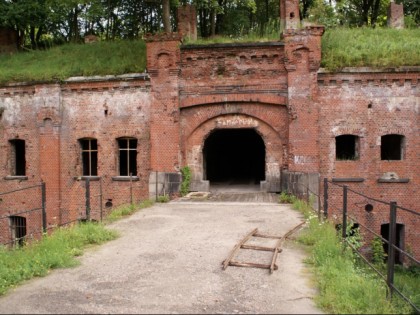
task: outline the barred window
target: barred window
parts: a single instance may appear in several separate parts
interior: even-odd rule
[[[25,217],[17,216],[10,216],[9,218],[10,222],[11,234],[12,241],[15,246],[18,245],[23,245],[24,243],[27,232],[26,219]]]

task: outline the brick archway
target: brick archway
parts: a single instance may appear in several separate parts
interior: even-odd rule
[[[253,129],[261,138],[264,143],[265,149],[265,180],[260,182],[260,187],[262,191],[276,192],[280,191],[280,177],[282,166],[284,166],[284,156],[286,156],[286,138],[282,138],[280,134],[271,126],[262,120],[254,116],[240,113],[235,113],[231,114],[224,114],[212,117],[200,124],[188,135],[186,135],[184,144],[185,162],[192,170],[192,180],[191,191],[208,191],[210,188],[210,183],[206,180],[203,156],[203,152],[205,141],[211,133],[217,130],[228,129]]]

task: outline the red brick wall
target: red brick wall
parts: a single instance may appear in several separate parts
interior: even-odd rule
[[[52,225],[69,221],[85,215],[84,181],[77,180],[82,172],[78,139],[88,137],[98,139],[99,161],[99,173],[101,177],[104,203],[109,200],[115,205],[130,202],[130,181],[118,181],[118,137],[133,137],[138,139],[138,177],[132,185],[135,201],[149,197],[150,173],[176,173],[184,165],[192,165],[194,180],[203,180],[202,157],[202,146],[209,133],[217,128],[254,128],[261,135],[266,147],[266,177],[275,177],[283,169],[291,172],[320,173],[321,178],[362,178],[363,182],[349,183],[351,187],[375,198],[397,201],[403,207],[418,210],[419,196],[419,124],[418,120],[419,84],[419,70],[406,68],[386,70],[352,69],[338,73],[329,73],[319,69],[323,28],[311,27],[299,30],[289,30],[284,33],[285,42],[245,44],[237,45],[181,46],[181,36],[177,34],[166,34],[150,37],[147,44],[147,74],[110,79],[76,78],[61,84],[27,85],[0,87],[0,148],[0,191],[10,190],[33,184],[39,184],[42,178],[47,184],[48,225]],[[27,176],[24,180],[6,179],[10,173],[10,139],[18,138],[26,140]],[[406,140],[404,160],[400,161],[380,161],[380,136],[389,133],[403,134]],[[360,136],[360,159],[355,161],[335,161],[335,137],[343,134],[354,134]],[[354,198],[352,203],[361,216],[377,230],[387,220],[387,210],[375,205],[372,214],[366,214],[363,209],[365,200]],[[400,216],[398,222],[406,225],[407,241],[415,252],[419,253],[418,221],[413,221],[407,216]],[[27,196],[21,195],[13,200],[5,199],[0,205],[0,216],[31,202]],[[387,172],[394,172],[409,183],[382,183],[377,180]],[[99,181],[92,182],[92,203],[98,208]],[[341,198],[338,194],[330,200],[338,206]]]
[[[147,76],[141,75],[130,79],[106,80],[70,80],[65,84],[27,85],[0,88],[0,105],[2,109],[0,129],[1,140],[0,169],[0,191],[4,192],[40,184],[42,179],[46,184],[46,206],[48,227],[69,222],[85,216],[85,183],[76,179],[82,175],[81,153],[78,139],[88,137],[96,138],[98,142],[99,156],[98,175],[102,177],[103,209],[106,201],[111,200],[114,205],[129,203],[131,190],[134,202],[148,198],[148,178],[150,167],[150,82]],[[118,181],[118,152],[117,137],[135,137],[138,141],[137,160],[138,178],[134,179],[130,188],[130,181]],[[24,191],[5,196],[0,205],[0,216],[41,207],[41,191],[39,187],[33,190]],[[11,150],[9,140],[18,138],[26,141],[26,178],[11,178]],[[99,181],[95,181],[91,184],[92,219],[100,220]],[[33,214],[28,223],[28,231],[42,227],[40,218],[35,219]],[[0,236],[8,238],[11,232],[0,227]],[[9,224],[4,220],[0,220],[0,226]]]
[[[420,185],[420,159],[419,154],[420,146],[418,112],[419,88],[419,76],[418,72],[392,70],[393,71],[370,71],[366,69],[353,70],[334,74],[328,73],[318,73],[318,94],[317,103],[320,109],[320,135],[319,139],[320,157],[320,169],[321,177],[334,178],[361,178],[365,181],[357,183],[343,182],[339,184],[349,185],[353,189],[366,195],[386,201],[397,201],[398,205],[414,210],[419,211],[420,197],[418,193]],[[374,230],[379,234],[381,224],[389,222],[389,207],[368,200],[359,196],[354,196],[351,202],[351,209],[358,212],[363,224],[369,222]],[[352,134],[360,137],[360,159],[352,161],[336,161],[335,156],[335,137],[343,134]],[[405,136],[405,155],[403,160],[397,161],[382,161],[380,152],[381,136],[388,134],[399,134]],[[419,256],[420,253],[420,242],[418,225],[419,220],[412,216],[400,211],[397,222],[406,225],[406,241]],[[409,183],[381,183],[377,181],[387,172],[395,172],[400,179],[408,179]],[[340,195],[336,195],[335,200],[330,208],[333,213],[342,208]],[[368,215],[364,210],[364,206],[370,202],[374,205],[374,210]]]

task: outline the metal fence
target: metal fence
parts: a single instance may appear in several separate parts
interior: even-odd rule
[[[389,288],[388,293],[390,299],[396,294],[412,306],[416,313],[420,313],[418,296],[415,303],[412,297],[420,293],[411,291],[404,283],[411,274],[418,277],[420,264],[419,260],[418,245],[419,240],[418,229],[420,225],[420,212],[400,206],[394,201],[389,202],[368,196],[345,185],[337,184],[324,178],[323,214],[336,224],[336,228],[340,231],[343,241],[373,270],[384,280]],[[360,236],[360,241],[355,241],[355,235]]]
[[[39,184],[0,193],[0,207],[4,209],[3,213],[0,217],[0,244],[11,246],[21,245],[31,239],[37,239],[47,230],[46,211],[45,207],[46,201],[46,188],[44,182]],[[18,195],[23,196],[25,198],[19,198]]]
[[[34,239],[40,239],[43,234],[60,226],[63,226],[82,221],[102,221],[116,208],[124,204],[134,204],[140,201],[139,196],[141,196],[140,187],[133,185],[132,176],[123,182],[112,185],[118,185],[113,188],[118,194],[118,198],[114,200],[103,198],[103,179],[99,177],[92,180],[88,178],[75,182],[68,194],[66,194],[64,204],[60,210],[60,215],[59,224],[48,225],[46,207],[47,194],[46,185],[44,182],[34,185],[4,192],[0,192],[0,245],[11,246],[21,245]]]

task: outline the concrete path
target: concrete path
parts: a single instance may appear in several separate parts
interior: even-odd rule
[[[171,202],[166,204],[157,204],[109,226],[121,232],[121,238],[88,250],[80,259],[81,265],[75,268],[56,270],[45,277],[31,280],[0,298],[0,313],[74,313],[156,313],[285,313],[289,314],[320,313],[311,300],[316,293],[310,283],[310,276],[302,262],[306,254],[293,242],[287,242],[277,260],[278,270],[271,274],[264,269],[232,267],[222,270],[221,264],[238,241],[256,227],[263,234],[281,235],[302,221],[301,215],[288,206],[269,203],[247,203]],[[251,260],[262,263],[270,263],[272,253],[242,250],[237,260]]]

